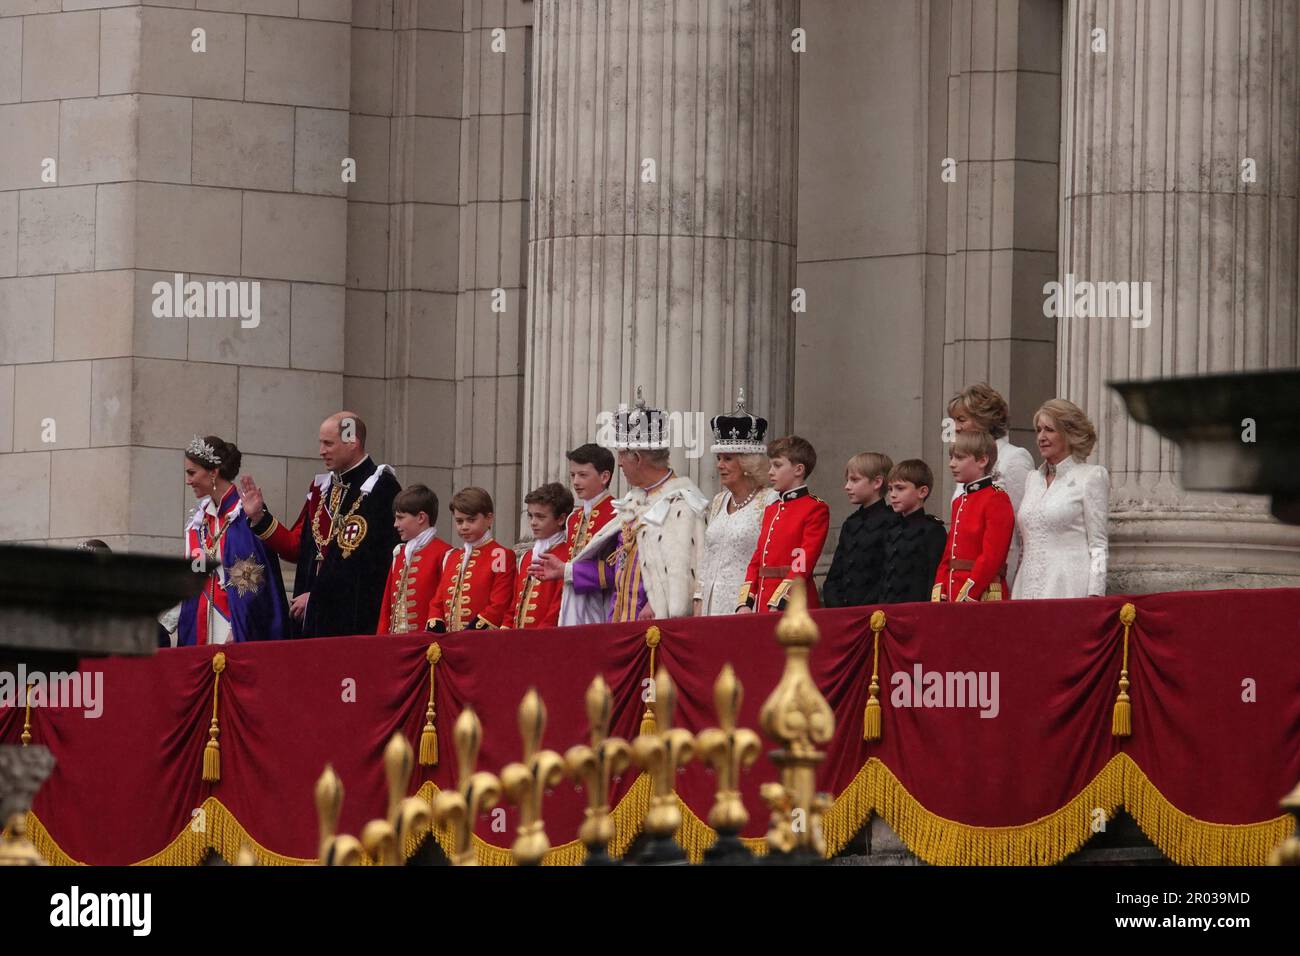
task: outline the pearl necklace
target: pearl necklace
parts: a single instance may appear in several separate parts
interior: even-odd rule
[[[732,499],[735,504],[735,511],[738,511],[742,509],[752,501],[758,493],[759,490],[756,486],[744,500],[736,502],[733,494]]]

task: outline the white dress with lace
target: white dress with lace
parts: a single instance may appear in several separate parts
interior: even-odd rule
[[[1067,458],[1058,464],[1055,477],[1049,488],[1046,482],[1046,463],[1028,475],[1022,500],[1017,515],[1017,525],[1022,541],[1021,561],[1012,592],[1013,599],[1056,598],[1074,598],[1105,594],[1108,548],[1109,477],[1105,467]]]
[[[702,615],[734,614],[747,569],[757,544],[765,508],[778,497],[776,492],[769,488],[760,491],[742,508],[729,515],[727,510],[733,496],[726,489],[715,496],[709,508],[696,597],[702,600]]]

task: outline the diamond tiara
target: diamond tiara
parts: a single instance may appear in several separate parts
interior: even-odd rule
[[[186,449],[186,454],[193,459],[214,468],[221,466],[221,460],[213,447],[202,438],[196,435],[192,439]]]

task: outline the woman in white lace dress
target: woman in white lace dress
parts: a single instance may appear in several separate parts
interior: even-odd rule
[[[713,498],[708,513],[694,605],[696,615],[734,615],[748,565],[757,543],[764,509],[778,497],[769,486],[767,475],[769,463],[764,442],[767,421],[746,413],[742,391],[735,412],[728,416],[716,416],[711,422],[715,441],[710,450],[716,454],[718,474],[724,489]]]
[[[1016,519],[1023,550],[1012,594],[1013,599],[1086,597],[1105,594],[1108,547],[1109,476],[1105,468],[1085,461],[1096,443],[1096,430],[1081,408],[1065,399],[1054,399],[1044,404],[1034,416],[1038,448],[1045,462],[1028,475]]]

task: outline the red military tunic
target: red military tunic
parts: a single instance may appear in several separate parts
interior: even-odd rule
[[[534,554],[531,550],[521,558],[515,580],[514,597],[511,611],[504,626],[516,628],[540,628],[557,626],[563,590],[563,579],[544,581],[530,575]],[[566,563],[571,556],[565,537],[560,536],[558,541],[543,553],[555,556]]]
[[[580,500],[567,519],[566,545],[570,555],[577,555],[604,525],[614,517],[613,496],[606,490],[596,500],[589,512],[584,511],[583,504]]]
[[[441,577],[443,561],[452,546],[435,535],[414,550],[408,560],[406,556],[407,543],[398,544],[393,550],[393,559],[386,583],[376,634],[405,633],[422,629],[423,623],[421,618],[427,611]]]
[[[261,531],[258,535],[277,556],[288,563],[297,563],[302,550],[301,546],[306,534],[305,525],[309,523],[314,537],[323,543],[318,547],[321,552],[328,550],[332,530],[330,515],[330,507],[337,511],[342,489],[341,483],[331,484],[331,473],[315,475],[308,491],[305,503],[292,527],[287,527],[271,518],[270,528]],[[331,493],[332,501],[322,505],[322,499],[328,489]]]
[[[965,492],[952,502],[950,527],[945,548],[932,591],[931,601],[985,601],[1005,599],[1008,595],[1005,579],[1007,558],[1015,525],[1014,511],[1007,491],[993,484],[993,476],[985,476],[965,485]]]
[[[468,629],[500,628],[509,613],[515,578],[515,556],[512,550],[489,538],[470,549],[467,558],[465,548],[450,550],[445,557],[439,584],[429,605],[427,629],[452,632]]]
[[[802,577],[805,581],[808,608],[820,607],[813,572],[826,540],[830,518],[829,506],[803,486],[784,493],[764,510],[758,541],[746,573],[746,578],[737,599],[737,606],[746,606],[760,612],[783,610],[795,577]]]

